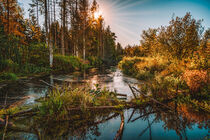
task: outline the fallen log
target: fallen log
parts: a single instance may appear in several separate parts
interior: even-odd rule
[[[127,97],[127,95],[126,94],[122,94],[116,93],[117,96],[122,96]]]
[[[12,115],[10,115],[10,118],[18,117],[31,114],[37,113],[37,111],[33,109],[29,109],[29,110],[19,112]]]
[[[124,115],[125,114],[121,113],[121,122],[120,127],[114,139],[115,140],[120,140],[122,137],[123,132],[124,128]]]
[[[48,83],[43,80],[39,80],[42,82],[47,85],[51,87],[56,88],[56,87]]]
[[[128,84],[129,87],[135,99],[137,99],[137,97],[130,84]]]
[[[147,95],[143,93],[134,87],[130,87],[132,88],[138,92],[143,95],[143,96],[148,98],[154,102],[159,104],[163,106],[168,109],[173,110],[171,108],[166,105],[162,103]]]
[[[93,109],[91,110],[98,109],[119,109],[115,106],[101,106],[97,107],[87,107],[83,109]],[[82,110],[82,108],[80,107],[76,107],[74,108],[69,108],[66,110],[71,111]]]

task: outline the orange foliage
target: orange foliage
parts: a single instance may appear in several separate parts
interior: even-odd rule
[[[203,84],[207,84],[208,80],[208,76],[207,71],[191,70],[186,70],[184,74],[183,73],[183,77],[188,86],[192,92],[196,92],[197,91],[201,88]]]
[[[179,112],[183,115],[181,116],[185,117],[188,121],[193,122],[202,123],[203,121],[207,121],[210,116],[207,114],[201,114],[203,113],[192,111],[189,107],[188,108],[186,104],[181,104],[180,106],[179,104],[178,111]]]

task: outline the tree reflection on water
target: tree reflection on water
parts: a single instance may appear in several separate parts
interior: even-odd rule
[[[79,111],[69,112],[68,118],[60,118],[58,122],[53,117],[46,117],[37,115],[35,116],[25,116],[18,118],[10,120],[10,125],[7,130],[6,138],[11,139],[43,139],[47,140],[54,139],[85,139],[98,138],[103,133],[103,129],[99,126],[104,123],[108,123],[108,125],[112,123],[110,120],[116,121],[123,114],[121,110],[102,110],[104,111],[96,110],[92,111]],[[125,118],[125,126],[130,123],[134,123],[142,120],[147,123],[147,127],[143,128],[139,127],[141,131],[139,134],[139,130],[135,130],[135,134],[139,136],[140,139],[142,135],[148,131],[149,135],[148,139],[152,139],[152,125],[156,123],[162,122],[164,130],[175,130],[177,135],[181,139],[188,139],[186,130],[188,129],[192,130],[193,126],[197,124],[200,129],[209,129],[208,118],[209,118],[209,114],[198,112],[200,113],[190,111],[186,106],[182,106],[178,107],[175,111],[167,110],[157,105],[148,105],[147,107],[131,109],[129,109],[127,117],[124,112]],[[0,131],[3,136],[4,126],[2,126]],[[121,124],[117,124],[119,128]],[[205,137],[208,138],[208,135]]]

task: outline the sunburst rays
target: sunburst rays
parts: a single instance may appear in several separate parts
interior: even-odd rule
[[[100,7],[101,11],[103,12],[106,24],[110,25],[112,29],[116,34],[118,38],[117,41],[119,41],[123,46],[127,45],[130,40],[132,40],[132,42],[135,38],[138,42],[139,33],[141,31],[134,31],[130,29],[130,27],[134,27],[138,29],[138,25],[139,27],[140,25],[137,20],[133,19],[135,17],[137,18],[142,15],[152,14],[152,13],[148,11],[148,12],[143,11],[141,12],[137,11],[137,12],[129,10],[130,9],[131,9],[135,6],[139,6],[143,4],[149,0],[136,0],[138,1],[132,0],[98,0]]]

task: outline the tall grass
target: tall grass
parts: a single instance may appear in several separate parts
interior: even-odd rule
[[[88,107],[99,106],[108,106],[117,105],[119,101],[114,93],[107,90],[106,89],[102,90],[98,87],[95,91],[89,88],[78,88],[74,89],[68,86],[65,86],[61,88],[63,89],[56,89],[52,90],[49,94],[49,97],[42,101],[41,100],[41,105],[39,108],[41,115],[52,116],[54,116],[58,118],[63,117],[68,114],[68,110],[72,108],[78,108],[78,107],[83,110],[84,110]]]

